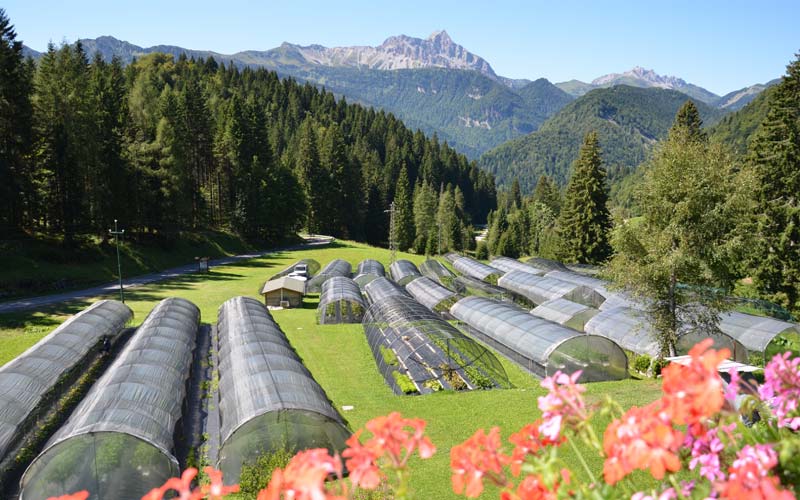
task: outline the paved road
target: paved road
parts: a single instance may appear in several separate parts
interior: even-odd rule
[[[26,298],[5,302],[0,302],[0,314],[28,310],[63,302],[113,293],[119,291],[119,281],[114,282],[90,288],[43,296]],[[329,244],[333,239],[326,236],[305,237],[305,242],[298,245],[277,248],[250,254],[245,254],[210,260],[211,267],[220,266],[258,257],[266,253],[277,251],[292,250],[313,246]],[[143,275],[123,280],[123,288],[126,289],[156,282],[195,272],[197,268],[197,262],[159,272]]]

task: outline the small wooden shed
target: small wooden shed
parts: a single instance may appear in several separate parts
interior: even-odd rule
[[[302,303],[302,298],[305,292],[305,281],[286,276],[272,280],[267,281],[262,289],[261,293],[264,297],[265,305],[275,307],[299,307]]]

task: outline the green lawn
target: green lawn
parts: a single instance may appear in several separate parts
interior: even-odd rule
[[[409,417],[419,417],[428,420],[428,433],[439,450],[431,460],[412,462],[413,476],[412,484],[416,498],[433,499],[454,497],[450,489],[449,448],[467,438],[479,427],[501,426],[505,437],[539,416],[535,398],[543,393],[535,379],[499,355],[515,389],[457,393],[441,392],[423,396],[395,396],[385,383],[377,370],[360,325],[317,325],[315,319],[316,296],[306,297],[303,308],[274,312],[274,316],[307,366],[338,409],[345,405],[354,405],[354,410],[342,413],[352,429],[360,428],[368,419],[396,410]],[[277,253],[261,258],[213,269],[211,274],[199,274],[137,288],[127,294],[129,304],[135,312],[135,323],[140,323],[157,301],[165,297],[178,296],[191,300],[200,307],[205,322],[215,322],[218,306],[227,299],[237,295],[257,296],[258,288],[269,275],[301,258],[314,258],[323,265],[335,258],[343,258],[355,265],[364,258],[376,258],[388,267],[389,251],[348,242],[339,242],[328,248]],[[0,363],[7,362],[41,337],[68,315],[79,310],[91,301],[56,307],[41,313],[0,315]],[[628,381],[589,384],[587,393],[590,400],[597,400],[608,393],[625,406],[646,403],[658,397],[659,383],[652,381]],[[602,467],[598,457],[587,457],[593,469],[600,473]],[[417,263],[425,259],[420,256],[399,253],[398,258],[407,258]],[[567,455],[575,471],[579,473],[576,457]]]

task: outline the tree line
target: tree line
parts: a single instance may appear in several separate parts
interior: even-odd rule
[[[729,294],[741,292],[743,279],[751,283],[757,297],[777,303],[797,315],[800,311],[800,118],[800,56],[787,66],[786,76],[767,94],[768,109],[744,155],[706,136],[697,107],[689,100],[679,111],[666,138],[658,142],[638,170],[632,190],[641,214],[634,218],[610,217],[607,206],[606,174],[595,134],[587,133],[565,193],[561,193],[551,178],[542,175],[531,198],[521,198],[518,182],[499,194],[498,208],[490,214],[487,247],[480,252],[512,256],[535,255],[569,262],[604,265],[604,271],[621,288],[641,298],[648,308],[666,354],[685,324],[714,329],[719,312],[730,307]]]
[[[443,142],[410,130],[391,114],[336,99],[332,93],[266,71],[220,65],[216,61],[152,54],[124,66],[117,60],[106,62],[97,54],[90,60],[80,44],[53,46],[36,62],[22,57],[22,47],[6,14],[0,10],[0,217],[0,237],[42,231],[59,233],[67,246],[85,234],[104,234],[116,218],[131,232],[139,235],[211,228],[232,229],[252,240],[276,241],[300,229],[384,245],[388,236],[388,206],[396,197],[409,197],[404,214],[407,219],[408,247],[416,242],[412,196],[418,185],[438,186],[458,201],[454,225],[463,230],[472,220],[483,221],[496,202],[494,179]],[[445,240],[445,248],[461,248],[463,241]]]

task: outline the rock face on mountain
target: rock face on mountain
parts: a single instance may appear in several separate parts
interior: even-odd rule
[[[577,97],[597,88],[606,88],[618,85],[625,85],[643,88],[660,88],[678,91],[703,102],[711,104],[718,100],[719,96],[701,87],[691,84],[680,78],[672,76],[662,76],[651,70],[637,66],[629,71],[621,73],[612,73],[596,78],[590,83],[586,83],[575,80],[555,84],[561,89]]]
[[[403,35],[389,37],[378,47],[362,46],[328,48],[320,45],[300,46],[288,44],[292,47],[309,63],[337,67],[349,67],[384,70],[430,68],[434,67],[477,71],[493,79],[499,79],[490,64],[482,58],[470,52],[452,40],[446,31],[436,31],[426,39],[422,39]]]

